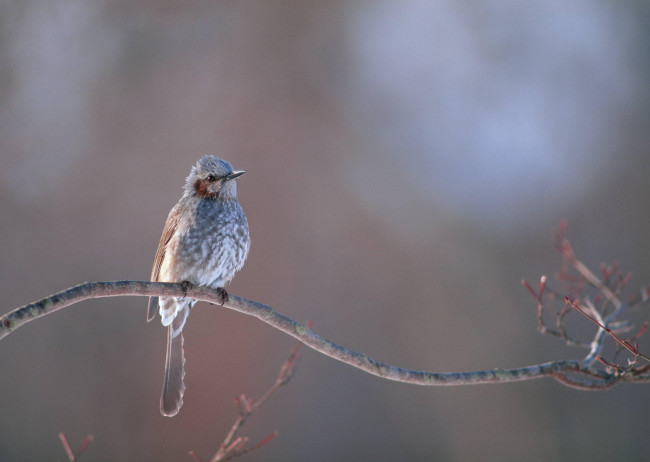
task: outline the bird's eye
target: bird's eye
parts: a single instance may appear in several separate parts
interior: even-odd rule
[[[211,175],[208,175],[207,179],[209,182],[213,182],[217,179],[215,175],[209,174]]]

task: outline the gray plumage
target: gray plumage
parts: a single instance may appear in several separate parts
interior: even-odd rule
[[[186,180],[183,196],[169,213],[157,250],[150,280],[165,282],[189,282],[194,285],[202,285],[215,288],[224,287],[242,267],[248,254],[250,242],[247,219],[237,199],[235,179],[245,171],[234,171],[229,163],[214,156],[203,156],[192,169]],[[184,359],[182,330],[194,301],[189,299],[172,297],[150,297],[148,311],[148,321],[154,319],[157,307],[163,325],[168,327],[166,366],[160,406],[162,414],[168,416],[176,415],[183,403],[184,383]]]

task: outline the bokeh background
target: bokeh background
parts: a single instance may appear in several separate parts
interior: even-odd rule
[[[0,14],[0,274],[3,312],[86,280],[147,279],[162,227],[192,164],[204,154],[217,154],[249,172],[239,180],[239,194],[251,227],[252,249],[246,266],[229,287],[232,293],[269,304],[293,319],[314,321],[314,330],[340,344],[402,367],[438,371],[517,367],[557,359],[579,359],[585,354],[537,332],[534,303],[519,282],[555,272],[561,261],[551,245],[552,231],[565,218],[577,252],[591,266],[616,260],[634,273],[631,288],[649,283],[650,194],[649,3],[641,1],[427,1],[416,0],[340,1],[250,0],[199,2],[127,0],[2,0]],[[63,430],[75,448],[88,433],[95,437],[83,460],[189,460],[190,448],[206,460],[217,448],[237,414],[232,399],[243,392],[257,398],[270,387],[294,340],[256,320],[200,303],[186,325],[187,389],[184,408],[176,418],[163,418],[157,410],[164,362],[165,330],[157,323],[145,323],[146,299],[134,297],[88,301],[23,327],[0,344],[0,460],[65,460],[57,433]],[[243,428],[255,442],[277,429],[280,437],[242,460],[328,461],[337,460],[647,460],[650,387],[623,386],[599,393],[573,391],[549,380],[512,384],[446,388],[424,388],[383,381],[306,349],[295,379]]]

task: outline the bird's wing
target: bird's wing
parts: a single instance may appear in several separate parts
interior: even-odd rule
[[[153,266],[150,281],[158,281],[160,270],[167,250],[168,244],[175,233],[178,226],[181,210],[180,203],[177,203],[172,209],[169,214],[162,233],[156,253]],[[148,308],[147,321],[151,321],[155,316],[158,303],[158,297],[150,297]]]

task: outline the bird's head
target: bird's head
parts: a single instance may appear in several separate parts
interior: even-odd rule
[[[185,187],[187,192],[201,198],[222,199],[234,199],[237,197],[235,179],[246,172],[242,170],[233,170],[232,166],[226,161],[211,155],[208,155],[201,158],[192,169],[186,180]]]

